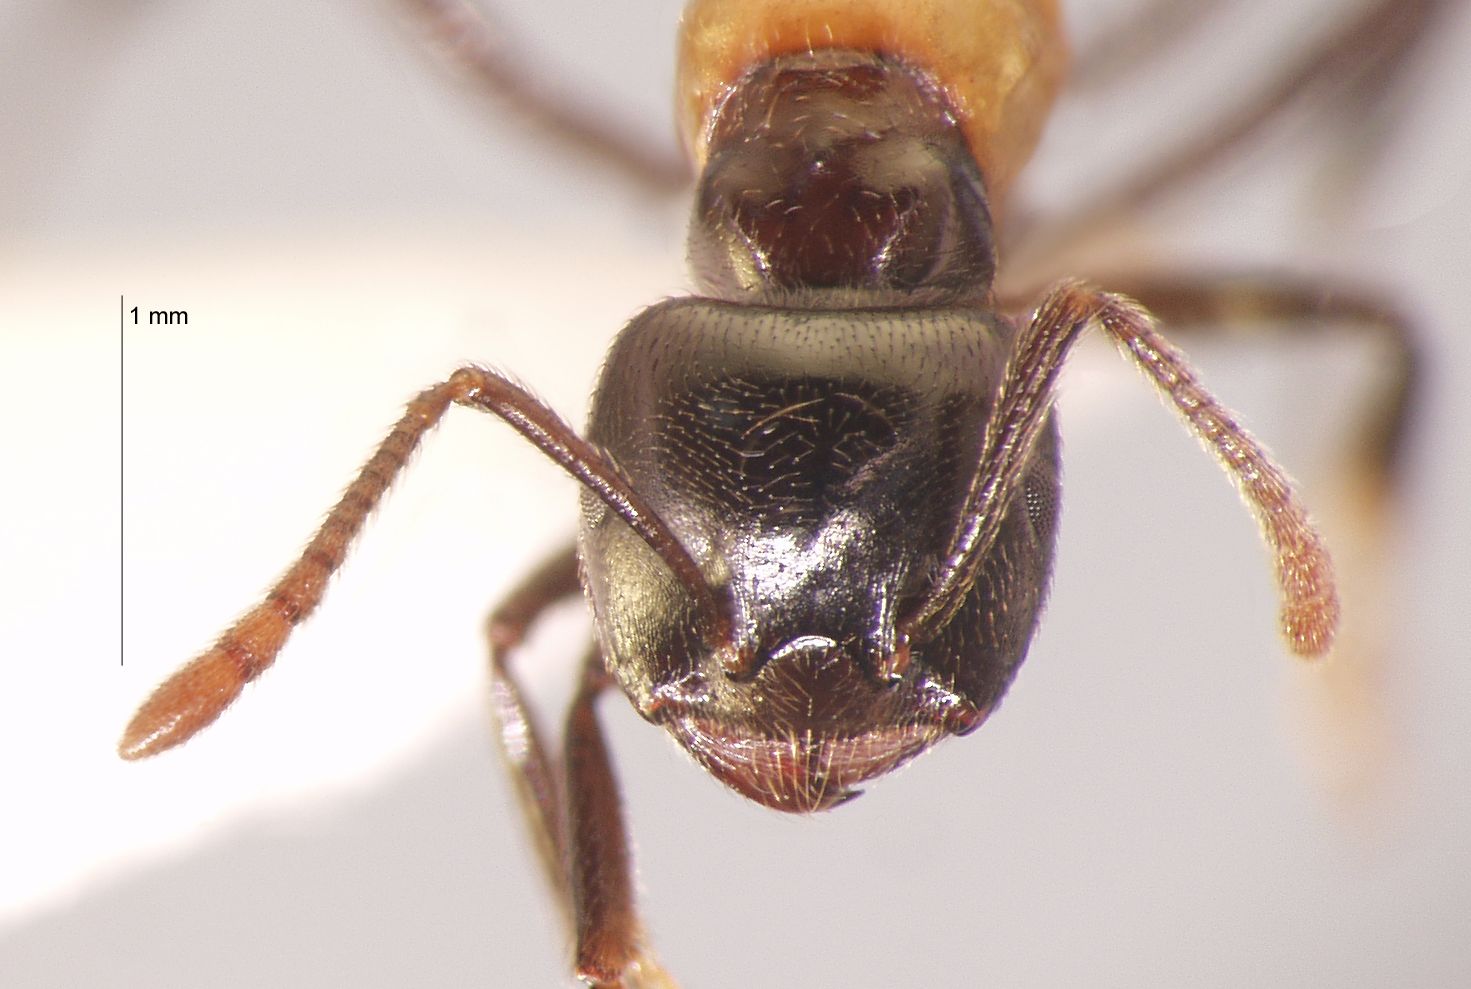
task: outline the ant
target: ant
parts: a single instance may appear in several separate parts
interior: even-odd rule
[[[515,381],[468,365],[417,395],[292,567],[215,645],[160,686],[125,730],[120,754],[141,759],[182,743],[216,719],[275,659],[293,628],[314,611],[362,526],[425,436],[455,404],[500,417],[583,485],[578,543],[548,560],[493,611],[489,621],[494,717],[550,882],[574,922],[577,976],[597,986],[670,984],[644,939],[635,908],[622,807],[594,701],[615,684],[644,718],[667,729],[710,774],[755,803],[798,814],[832,808],[946,737],[974,732],[1000,703],[1036,632],[1052,567],[1060,489],[1053,388],[1070,348],[1087,328],[1101,329],[1144,372],[1239,485],[1272,553],[1287,645],[1300,656],[1321,656],[1332,643],[1339,611],[1328,552],[1282,470],[1205,388],[1155,323],[1227,310],[1285,319],[1349,319],[1380,326],[1403,341],[1404,324],[1373,297],[1324,294],[1314,285],[1265,280],[1122,279],[1131,296],[1075,279],[1052,280],[1046,290],[1004,294],[997,285],[1010,186],[1038,138],[1067,62],[1058,12],[1052,2],[926,2],[899,14],[891,3],[693,1],[682,25],[680,97],[684,138],[699,174],[688,252],[701,295],[659,303],[635,317],[613,342],[582,434]],[[1376,5],[1303,60],[1300,72],[1203,145],[1188,149],[1071,223],[1021,231],[1036,244],[1093,237],[1120,211],[1192,174],[1278,110],[1294,87],[1349,75],[1337,53],[1372,54],[1366,74],[1396,67],[1437,10],[1431,3]],[[516,650],[549,606],[585,593],[598,627],[566,720],[560,761],[536,730],[515,669]],[[498,63],[456,4],[418,0],[410,6],[494,86]],[[1404,343],[1402,363],[1363,468],[1386,485],[1403,430],[1412,366]],[[584,120],[565,124],[595,146],[614,147]],[[1390,25],[1405,32],[1399,42],[1370,46]],[[532,107],[557,122],[556,107]]]

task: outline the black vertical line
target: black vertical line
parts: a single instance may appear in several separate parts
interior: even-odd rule
[[[119,295],[119,512],[119,667],[125,666],[125,587],[124,564],[125,520],[125,374],[125,351],[124,344],[125,322],[124,295]]]

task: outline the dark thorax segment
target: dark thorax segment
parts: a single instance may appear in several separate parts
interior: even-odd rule
[[[939,88],[912,65],[870,52],[825,50],[781,57],[753,69],[732,88],[710,121],[709,158],[698,185],[689,243],[690,263],[702,290],[725,300],[827,308],[956,303],[981,300],[988,293],[995,267],[991,227],[982,180],[963,135]]]
[[[607,666],[645,715],[666,725],[714,775],[753,799],[788,810],[811,810],[845,798],[853,785],[903,762],[946,734],[974,727],[1001,695],[1022,658],[1038,616],[1050,566],[1057,479],[1055,439],[1050,428],[968,601],[940,636],[916,648],[902,674],[888,673],[897,649],[895,623],[924,591],[954,532],[1013,334],[1009,323],[979,308],[853,309],[829,312],[684,299],[662,303],[639,315],[614,344],[594,399],[589,438],[613,456],[732,606],[733,640],[750,664],[734,671],[690,632],[694,604],[644,542],[594,500],[585,498],[581,548]]]

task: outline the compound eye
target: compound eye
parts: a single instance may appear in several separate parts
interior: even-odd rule
[[[1057,486],[1050,478],[1039,476],[1040,472],[1035,470],[1027,474],[1024,482],[1023,497],[1028,519],[1039,541],[1046,542],[1050,541],[1056,526],[1057,516]]]

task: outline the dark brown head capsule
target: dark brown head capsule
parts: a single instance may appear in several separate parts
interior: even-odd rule
[[[692,594],[633,532],[595,497],[585,497],[580,548],[607,667],[645,716],[665,726],[711,773],[754,801],[788,811],[821,810],[856,794],[853,785],[894,768],[946,735],[976,728],[1009,685],[1036,625],[1052,560],[1058,481],[1055,431],[1049,423],[976,581],[953,618],[925,642],[908,642],[900,630],[953,544],[1015,330],[986,306],[994,260],[982,180],[939,93],[912,68],[867,52],[825,51],[780,58],[751,72],[719,107],[697,200],[690,252],[707,297],[669,301],[642,312],[614,343],[593,402],[588,438],[607,451],[683,543],[729,608],[731,630],[725,643],[703,635]]]

